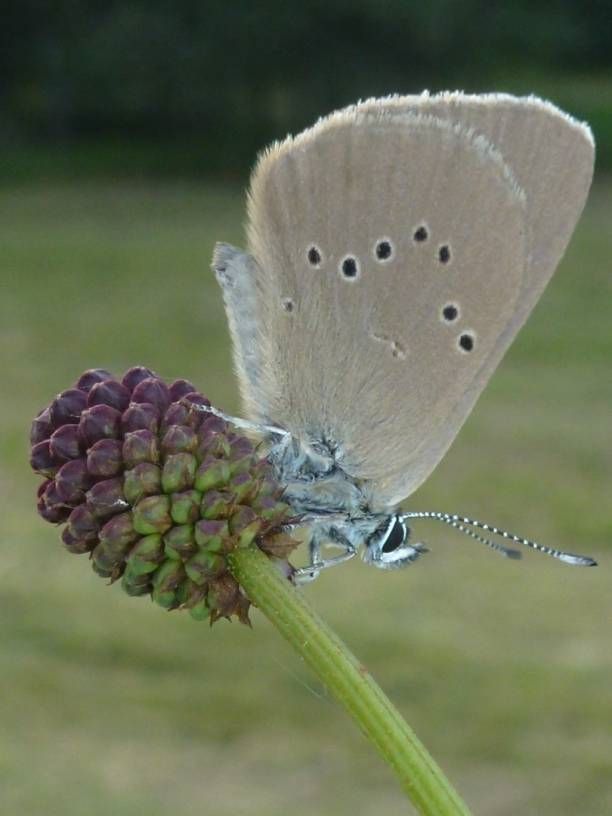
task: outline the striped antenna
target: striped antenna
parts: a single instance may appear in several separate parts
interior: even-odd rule
[[[431,519],[440,521],[460,531],[490,548],[510,558],[519,558],[520,554],[517,550],[511,549],[480,535],[470,528],[476,528],[501,537],[514,543],[522,545],[559,560],[566,564],[574,566],[597,566],[597,562],[592,558],[565,552],[546,546],[482,522],[455,514],[451,514],[433,511],[409,511],[401,514],[403,519]]]

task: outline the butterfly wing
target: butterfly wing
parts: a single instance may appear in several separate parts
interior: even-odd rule
[[[520,187],[512,165],[488,139],[446,107],[434,114],[383,100],[356,106],[322,121],[309,131],[272,148],[261,159],[253,175],[249,204],[249,247],[256,261],[249,281],[256,312],[258,372],[256,389],[243,382],[253,418],[281,423],[300,439],[323,441],[335,449],[338,463],[368,489],[374,507],[394,504],[418,486],[442,457],[554,268],[558,257],[545,259],[536,269],[528,198]],[[584,199],[565,220],[562,240],[554,229],[548,235],[560,245],[567,240]],[[576,141],[586,137],[559,117],[559,127],[571,128]],[[558,158],[557,172],[568,173],[564,160]]]

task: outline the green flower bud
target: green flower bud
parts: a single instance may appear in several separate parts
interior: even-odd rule
[[[195,478],[194,487],[198,490],[203,493],[209,490],[222,487],[228,483],[230,476],[229,466],[226,460],[216,459],[211,456],[206,456],[196,471]]]
[[[197,467],[197,461],[194,455],[187,453],[178,453],[167,456],[162,471],[162,488],[164,492],[169,493],[177,492],[185,490],[189,488],[193,485]]]
[[[181,492],[173,493],[171,497],[171,516],[173,521],[177,524],[192,524],[197,521],[200,515],[200,506],[202,499],[202,494],[198,491],[193,489]]]
[[[132,576],[138,576],[148,574],[155,571],[164,558],[164,545],[161,535],[157,534],[150,534],[140,539],[135,545],[131,551],[127,559],[127,568]]]
[[[210,617],[210,610],[205,596],[192,606],[188,607],[189,614],[194,620],[199,621],[205,620]]]
[[[146,462],[142,462],[131,469],[125,472],[123,480],[123,492],[126,500],[133,505],[146,496],[155,495],[161,493],[161,470],[159,466]]]
[[[201,586],[224,573],[227,569],[225,558],[219,554],[204,550],[199,551],[185,563],[185,569],[189,578],[197,585]]]
[[[136,504],[133,510],[133,519],[134,527],[139,534],[146,535],[157,533],[164,534],[172,525],[172,520],[170,516],[170,498],[164,495],[144,497]]]
[[[229,527],[231,534],[238,538],[238,547],[245,547],[250,545],[263,527],[263,521],[251,507],[247,506],[237,506],[229,521]]]
[[[194,526],[190,524],[174,525],[164,536],[165,553],[170,558],[177,560],[185,560],[191,557],[197,550],[194,533]]]
[[[228,518],[233,508],[234,498],[232,494],[228,491],[220,491],[210,490],[203,494],[200,507],[200,513],[204,519],[221,519]]]
[[[131,571],[129,562],[123,575],[121,586],[126,593],[131,596],[142,596],[150,593],[152,588],[151,580],[152,576],[148,573],[142,574],[137,574]]]
[[[168,560],[161,565],[154,575],[153,582],[152,599],[161,606],[167,609],[175,608],[180,602],[177,596],[177,592],[185,577],[185,571],[183,565],[179,561]]]

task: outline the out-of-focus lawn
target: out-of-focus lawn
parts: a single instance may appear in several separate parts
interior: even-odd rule
[[[0,496],[0,802],[4,813],[80,816],[183,813],[225,816],[406,813],[406,807],[390,773],[262,617],[254,613],[255,630],[222,623],[212,630],[178,613],[166,614],[142,599],[129,599],[93,575],[86,560],[63,553],[55,530],[36,517],[33,499],[36,480],[27,468],[27,430],[33,414],[88,366],[105,366],[119,371],[141,362],[166,375],[192,377],[219,406],[238,409],[221,301],[208,267],[214,239],[241,242],[242,195],[236,190],[201,186],[110,184],[7,188],[0,191]],[[600,557],[598,570],[574,570],[528,553],[521,563],[506,562],[466,539],[436,526],[421,529],[433,552],[406,572],[382,573],[357,562],[331,572],[306,591],[322,613],[368,665],[471,804],[482,816],[601,816],[612,813],[612,601],[611,597],[612,381],[612,185],[599,184],[561,270],[442,465],[411,505],[470,513],[555,545]]]

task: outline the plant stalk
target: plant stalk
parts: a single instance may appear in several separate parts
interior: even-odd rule
[[[364,667],[310,606],[299,591],[280,572],[271,560],[255,547],[235,550],[229,557],[231,571],[251,600],[267,617],[296,650],[328,689],[347,710],[365,735],[395,772],[417,811],[424,816],[470,816],[468,809],[420,741]]]

